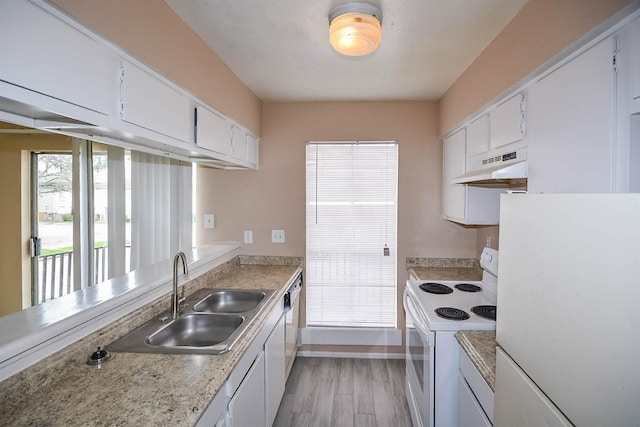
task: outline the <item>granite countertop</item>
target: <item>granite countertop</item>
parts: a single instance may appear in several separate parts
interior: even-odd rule
[[[87,356],[99,345],[104,346],[133,329],[130,316],[149,317],[149,309],[156,314],[167,309],[168,297],[151,307],[143,308],[97,332],[62,350],[66,354],[50,361],[46,359],[0,383],[0,425],[68,426],[73,425],[112,426],[119,425],[194,425],[215,396],[221,389],[271,311],[282,298],[288,284],[299,271],[297,265],[240,265],[231,269],[221,276],[207,273],[197,286],[187,287],[188,294],[202,287],[271,289],[278,290],[269,299],[265,308],[230,351],[221,355],[183,355],[128,353],[111,353],[111,360],[99,367],[86,365]]]
[[[411,279],[424,280],[441,280],[464,281],[480,281],[482,278],[482,270],[477,260],[464,258],[406,258],[406,267]]]
[[[466,331],[460,331],[455,334],[457,340],[468,356],[490,387],[492,391],[495,391],[495,374],[496,352],[496,336],[495,331],[488,331],[468,330]]]

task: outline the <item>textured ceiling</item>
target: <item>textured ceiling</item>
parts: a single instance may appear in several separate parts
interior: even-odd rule
[[[166,0],[167,4],[181,17],[259,98],[265,101],[393,100],[438,100],[461,74],[525,4],[527,0],[376,0],[370,1],[383,10],[383,42],[377,51],[365,57],[345,57],[333,51],[328,42],[328,16],[330,9],[346,1],[324,0]]]

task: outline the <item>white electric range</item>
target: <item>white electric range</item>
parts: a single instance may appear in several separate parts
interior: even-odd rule
[[[485,247],[481,256],[480,263],[483,269],[482,281],[409,280],[406,284],[404,299],[404,305],[406,313],[406,356],[407,398],[414,426],[431,427],[454,427],[458,425],[458,356],[459,348],[454,335],[458,330],[495,330],[498,258],[498,251]]]

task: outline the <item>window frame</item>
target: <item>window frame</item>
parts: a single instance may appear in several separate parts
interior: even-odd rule
[[[396,141],[308,141],[306,148],[306,178],[305,182],[306,194],[306,249],[307,327],[315,329],[325,328],[342,329],[356,328],[360,329],[364,328],[397,329],[397,262],[398,174],[398,160],[399,146]],[[362,146],[384,146],[387,158],[382,160],[393,163],[391,168],[389,164],[383,165],[387,172],[384,184],[393,188],[392,193],[383,195],[383,204],[388,212],[383,214],[387,222],[391,216],[394,222],[386,224],[394,228],[391,234],[385,228],[386,240],[390,254],[388,263],[392,273],[388,279],[388,285],[377,288],[386,288],[388,303],[383,307],[391,313],[380,314],[382,321],[369,322],[360,320],[338,321],[334,319],[328,321],[320,320],[313,314],[314,294],[322,285],[318,283],[314,277],[314,262],[313,245],[310,227],[310,222],[315,215],[317,219],[317,205],[323,201],[314,200],[319,192],[318,188],[317,149],[322,146],[326,150],[336,146],[339,152],[348,146],[353,154],[353,149]],[[362,198],[352,194],[353,200],[342,199],[338,204],[351,205],[352,211],[359,202],[362,206],[367,203]],[[383,254],[383,247],[370,242],[370,250],[374,251],[371,259]],[[361,171],[368,169],[364,173],[368,176],[378,167],[370,163],[356,170]],[[361,182],[365,182],[370,189],[375,189],[375,185],[369,185],[370,177]],[[390,211],[387,207],[390,199],[393,203]],[[312,154],[309,150],[316,147],[316,154]],[[356,169],[350,168],[351,174]],[[343,284],[341,289],[348,289]],[[380,261],[386,261],[384,256]],[[369,154],[369,162],[372,159]],[[375,205],[375,201],[369,203]],[[315,212],[309,212],[313,208]]]

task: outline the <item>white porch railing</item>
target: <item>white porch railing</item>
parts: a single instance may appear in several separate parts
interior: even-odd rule
[[[69,251],[56,254],[40,256],[38,258],[38,276],[35,304],[39,304],[45,301],[61,297],[74,291],[73,268],[73,252]],[[108,246],[94,248],[94,283],[99,284],[107,279]]]

